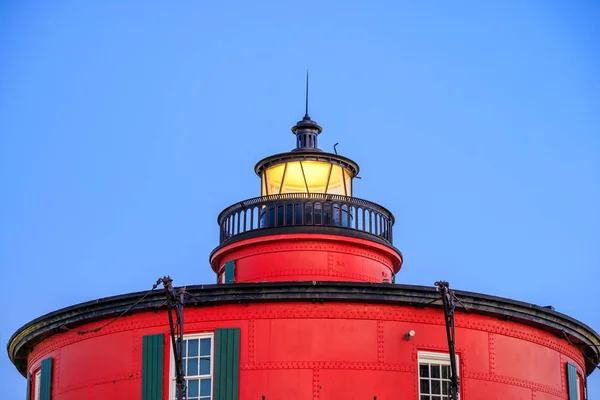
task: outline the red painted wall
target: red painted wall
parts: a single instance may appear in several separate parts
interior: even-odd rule
[[[285,281],[324,281],[381,282],[386,278],[391,284],[392,274],[400,270],[402,259],[400,253],[387,246],[363,239],[333,235],[313,234],[288,234],[267,236],[237,242],[219,249],[211,258],[212,270],[222,272],[225,263],[230,260],[235,260],[236,264],[235,282]]]
[[[447,346],[442,311],[401,306],[335,303],[314,304],[308,303],[268,304],[228,305],[200,308],[187,308],[185,312],[186,333],[206,332],[221,327],[241,327],[240,399],[258,400],[263,394],[267,400],[288,399],[371,399],[376,395],[378,400],[397,399],[418,399],[417,352],[421,350],[444,352]],[[460,358],[462,399],[513,400],[567,399],[565,362],[573,362],[583,374],[583,360],[580,352],[562,339],[534,328],[479,315],[458,313],[456,317],[457,350]],[[53,356],[52,399],[57,400],[95,399],[132,400],[141,399],[141,344],[143,335],[168,331],[166,312],[139,314],[121,319],[99,332],[81,336],[74,332],[59,333],[36,346],[29,358],[28,369],[34,373],[43,358]],[[168,400],[170,351],[167,340],[164,347],[165,359],[164,398]],[[412,329],[417,333],[410,341],[404,340],[404,334]],[[80,328],[85,329],[101,325],[104,320]]]

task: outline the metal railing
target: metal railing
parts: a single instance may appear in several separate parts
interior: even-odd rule
[[[220,227],[220,243],[222,244],[235,237],[248,232],[274,228],[301,226],[317,226],[341,228],[358,231],[374,235],[392,245],[392,227],[394,223],[394,217],[387,209],[367,200],[339,195],[315,193],[291,193],[287,194],[257,197],[234,204],[222,211],[218,218],[218,223]]]

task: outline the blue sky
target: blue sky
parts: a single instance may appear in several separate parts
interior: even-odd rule
[[[0,257],[5,309],[0,327],[2,345],[23,324],[47,312],[87,300],[149,288],[159,275],[170,274],[179,286],[215,281],[207,257],[218,241],[217,214],[232,202],[260,195],[260,182],[253,172],[254,162],[272,153],[290,150],[295,144],[289,128],[303,116],[304,70],[311,69],[311,116],[325,128],[319,143],[328,152],[339,141],[338,151],[360,163],[362,180],[355,181],[355,195],[386,205],[396,216],[395,243],[403,252],[406,262],[396,282],[429,285],[442,278],[457,288],[552,306],[600,331],[596,281],[600,256],[600,37],[600,8],[594,1],[409,2],[190,2],[55,2],[5,1],[0,4]],[[4,355],[0,359],[0,379],[6,399],[23,397],[26,384]],[[589,380],[590,399],[600,396],[599,370]]]

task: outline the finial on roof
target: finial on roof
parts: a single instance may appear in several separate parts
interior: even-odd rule
[[[292,127],[292,131],[297,137],[297,142],[296,149],[291,151],[323,151],[318,148],[317,137],[322,131],[322,127],[310,118],[308,111],[309,99],[309,72],[307,68],[306,75],[305,109],[305,115],[302,120],[297,122],[295,126]]]
[[[306,73],[306,83],[305,108],[305,114],[304,119],[306,120],[310,120],[309,114],[308,113],[309,93],[309,71],[307,68]]]

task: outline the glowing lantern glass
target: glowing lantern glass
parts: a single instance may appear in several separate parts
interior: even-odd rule
[[[352,177],[351,172],[340,166],[324,161],[289,161],[267,167],[261,175],[262,185],[262,196],[279,194],[298,193],[322,193],[352,196]]]

